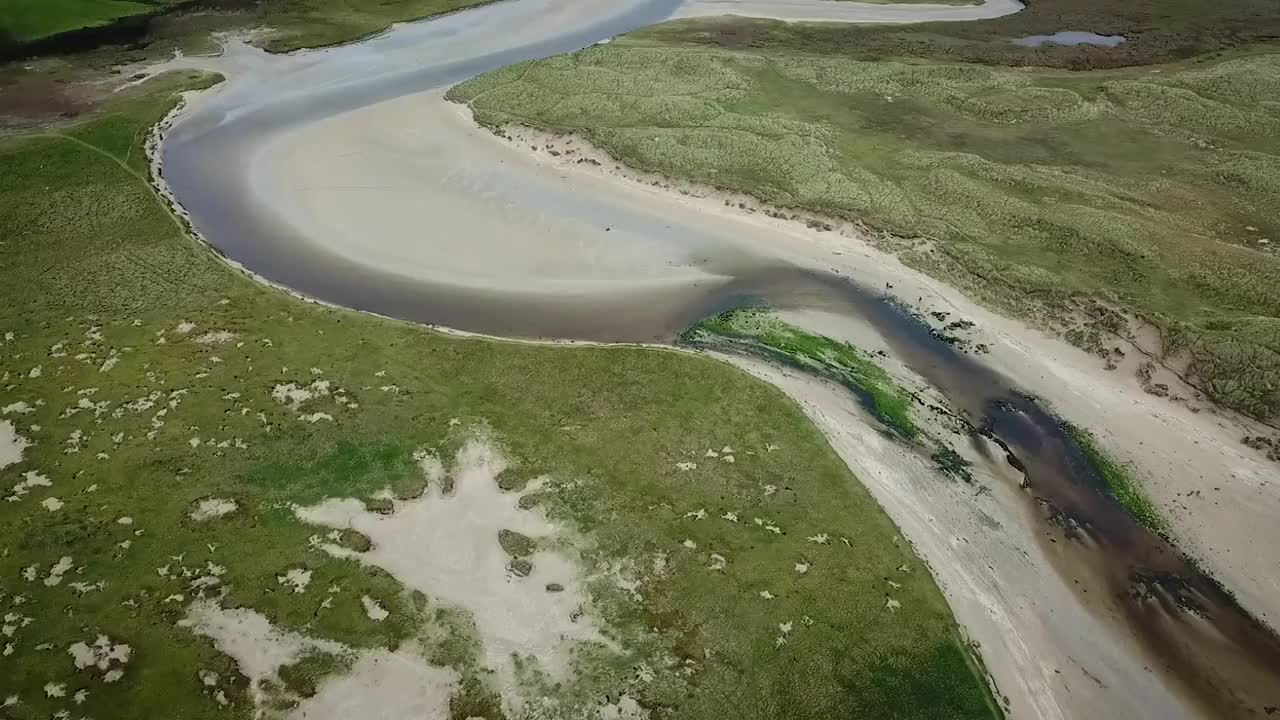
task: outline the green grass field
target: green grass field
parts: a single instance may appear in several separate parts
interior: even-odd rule
[[[553,688],[527,678],[521,692],[547,692],[563,701],[561,717],[598,717],[592,703],[626,692],[662,718],[981,718],[998,714],[935,584],[881,510],[796,407],[778,391],[723,364],[690,354],[623,348],[562,348],[448,337],[411,325],[305,303],[255,283],[188,238],[149,185],[143,138],[181,88],[204,80],[171,76],[127,92],[85,122],[0,139],[0,445],[0,587],[4,619],[0,700],[5,718],[44,718],[65,711],[102,720],[145,716],[247,718],[254,713],[247,686],[231,659],[177,623],[197,594],[259,612],[279,629],[356,648],[425,646],[431,660],[460,670],[450,715],[498,718],[493,690],[477,664],[477,633],[459,611],[409,589],[392,574],[321,551],[291,508],[329,497],[353,497],[386,509],[383,488],[404,499],[423,490],[420,449],[446,459],[478,432],[494,438],[516,465],[504,488],[546,474],[541,501],[593,573],[590,615],[610,630],[618,650],[589,649],[577,658],[578,679]],[[352,661],[316,650],[280,671],[279,685],[305,696]],[[77,669],[75,648],[102,635],[117,656]],[[191,515],[203,502],[234,501],[233,514],[199,521]],[[282,398],[291,383],[316,395],[296,408]],[[333,541],[360,552],[369,539],[347,531]],[[623,592],[602,567],[635,584],[637,596]],[[286,583],[291,574],[311,572],[302,593]],[[365,596],[390,613],[380,622],[369,613]],[[12,465],[16,436],[30,443]]]
[[[131,15],[176,13],[174,17],[157,21],[147,37],[150,43],[159,44],[163,53],[173,42],[186,43],[190,34],[203,37],[212,31],[267,27],[278,31],[263,42],[265,48],[279,52],[346,42],[383,31],[393,23],[414,20],[487,2],[492,0],[226,0],[203,3],[197,11],[186,12],[191,0],[6,0],[0,6],[0,37],[12,42],[23,43],[79,28],[100,26]]]
[[[663,44],[643,34],[577,53],[497,71],[455,87],[450,97],[470,104],[482,123],[517,122],[558,132],[579,132],[620,160],[640,169],[752,194],[770,203],[857,220],[894,237],[883,240],[910,264],[942,277],[995,306],[1055,328],[1085,347],[1105,352],[1119,311],[1157,327],[1168,354],[1212,400],[1262,419],[1280,416],[1280,212],[1280,84],[1280,53],[1239,54],[1155,68],[1078,73],[902,60],[868,62],[779,50],[741,52]]]
[[[0,6],[0,36],[7,36],[13,40],[23,42],[70,30],[107,24],[121,17],[156,11],[156,3],[135,2],[124,0],[5,0]]]

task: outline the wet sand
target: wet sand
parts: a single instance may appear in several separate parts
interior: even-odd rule
[[[866,342],[887,343],[917,373],[928,377],[977,422],[987,415],[985,399],[1014,385],[1046,397],[1055,410],[1099,433],[1106,449],[1136,463],[1158,505],[1227,472],[1238,478],[1214,504],[1172,519],[1179,543],[1195,552],[1260,617],[1280,611],[1275,547],[1280,547],[1280,493],[1273,471],[1238,444],[1238,426],[1142,394],[1133,382],[1104,372],[1095,360],[1053,338],[979,308],[948,287],[912,271],[853,236],[818,231],[725,207],[725,197],[693,188],[695,197],[626,180],[598,153],[599,167],[528,150],[551,141],[531,133],[513,145],[473,126],[464,108],[447,104],[431,89],[521,59],[570,49],[669,15],[677,3],[637,2],[589,12],[568,0],[521,0],[402,28],[360,45],[270,59],[241,44],[218,60],[184,59],[168,66],[212,66],[235,76],[225,87],[196,99],[171,130],[162,149],[164,177],[207,241],[265,278],[322,300],[403,318],[502,336],[641,341],[667,339],[698,316],[747,296],[794,292],[792,269],[835,270],[871,289],[891,283],[902,296],[976,320],[993,352],[983,360],[1003,377],[976,394],[962,392],[890,333],[855,317]],[[1191,637],[1184,614],[1146,612],[1150,605],[1087,602],[1075,582],[1083,577],[1112,596],[1125,581],[1104,563],[1062,552],[1048,539],[1040,507],[1022,494],[997,451],[984,461],[996,505],[929,490],[898,454],[902,449],[872,446],[865,421],[845,412],[846,397],[793,392],[932,565],[962,625],[983,644],[984,656],[1016,715],[1048,718],[1082,716],[1183,717],[1197,714],[1166,675],[1150,672],[1151,639],[1132,629],[1182,623],[1166,636]],[[1049,470],[1035,472],[1042,488],[1071,487],[1055,475],[1062,459],[1045,452]],[[1123,533],[1103,538],[1131,556],[1149,556]],[[1090,506],[1074,511],[1082,518],[1110,512]],[[1041,489],[1060,504],[1072,498]],[[560,27],[589,27],[566,37]],[[1120,521],[1106,516],[1107,534]],[[575,159],[592,151],[578,144]],[[819,307],[831,297],[810,296]]]

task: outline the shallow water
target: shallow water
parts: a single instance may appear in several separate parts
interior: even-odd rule
[[[1060,31],[1052,34],[1028,36],[1012,40],[1014,44],[1030,47],[1038,47],[1044,45],[1077,45],[1084,44],[1109,47],[1115,47],[1125,42],[1125,38],[1119,35],[1107,36],[1085,31]]]

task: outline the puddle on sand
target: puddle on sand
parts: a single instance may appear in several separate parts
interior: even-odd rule
[[[1102,35],[1091,32],[1079,31],[1060,31],[1052,34],[1027,36],[1011,40],[1015,44],[1027,47],[1039,47],[1043,45],[1057,45],[1068,46],[1085,44],[1098,46],[1115,47],[1125,42],[1125,37],[1118,35]]]
[[[1061,423],[996,372],[932,335],[923,323],[879,295],[834,275],[779,267],[737,279],[722,289],[723,297],[761,297],[774,307],[815,309],[853,314],[872,324],[904,363],[932,384],[972,423],[974,430],[1005,448],[1008,461],[1026,475],[1029,495],[1047,526],[1044,544],[1064,577],[1072,581],[1085,605],[1117,623],[1146,649],[1150,662],[1209,717],[1235,720],[1280,716],[1280,637],[1241,607],[1232,596],[1169,543],[1134,520],[1105,491],[1101,480]]]

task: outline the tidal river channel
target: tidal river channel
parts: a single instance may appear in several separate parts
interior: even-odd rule
[[[767,228],[728,227],[723,219],[676,203],[655,214],[650,199],[596,178],[570,180],[527,161],[468,123],[439,95],[444,88],[488,70],[577,49],[679,15],[734,13],[798,20],[885,22],[980,19],[1015,12],[1022,6],[1011,0],[969,6],[877,5],[800,0],[770,2],[639,0],[605,3],[576,0],[509,0],[429,21],[407,24],[357,44],[271,57],[242,42],[228,42],[222,57],[178,59],[169,65],[216,69],[230,79],[176,115],[159,149],[163,180],[206,243],[255,274],[310,298],[388,316],[500,337],[671,343],[683,329],[712,313],[745,301],[849,313],[872,325],[904,363],[938,389],[978,435],[993,440],[1025,478],[1026,498],[1043,520],[1045,550],[1088,608],[1136,639],[1143,655],[1133,661],[1158,673],[1175,693],[1207,718],[1264,717],[1280,709],[1280,639],[1166,541],[1137,523],[1112,500],[1069,433],[1022,389],[939,339],[880,293],[773,248]]]

